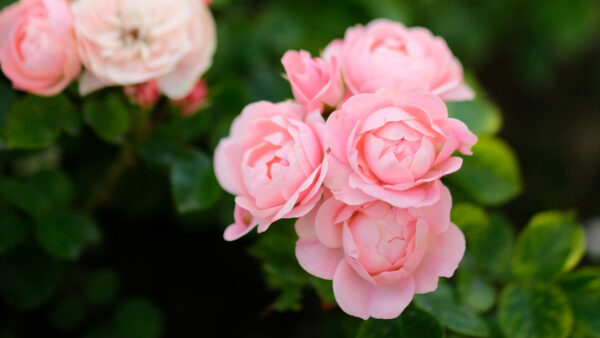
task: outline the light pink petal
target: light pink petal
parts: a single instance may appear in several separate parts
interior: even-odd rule
[[[256,219],[246,210],[236,204],[234,212],[234,223],[227,227],[224,233],[224,239],[227,241],[232,241],[237,239],[243,236],[255,228],[258,223]]]
[[[110,86],[110,84],[105,83],[89,71],[85,70],[81,75],[79,79],[79,91],[80,95],[84,96],[96,91],[105,87]]]
[[[446,101],[464,101],[473,100],[475,97],[475,92],[467,85],[463,83],[455,87],[439,94],[441,98]]]
[[[415,214],[420,213],[427,221],[429,228],[431,234],[436,235],[446,231],[450,223],[450,213],[452,206],[452,198],[449,189],[441,183],[441,192],[439,200],[433,205],[410,210],[411,214]]]
[[[318,240],[311,240],[299,239],[296,244],[295,254],[301,267],[309,273],[317,277],[330,280],[333,279],[334,273],[338,264],[343,260],[343,250],[339,249],[334,249],[323,246]]]
[[[342,229],[343,223],[337,221],[338,215],[347,207],[346,204],[332,197],[325,201],[318,210],[315,221],[315,230],[319,240],[326,246],[332,248],[340,248],[342,245]]]
[[[344,259],[338,266],[333,277],[333,284],[334,294],[340,308],[345,312],[349,314],[366,320],[370,317],[381,319],[391,319],[399,316],[412,300],[414,293],[414,281],[410,278],[396,284],[388,285],[377,285],[369,283],[359,276]]]
[[[446,231],[434,237],[432,237],[427,245],[427,250],[419,266],[413,275],[415,282],[415,293],[427,293],[436,290],[439,276],[447,277],[451,277],[458,266],[465,252],[465,239],[460,229],[453,224],[450,224]]]

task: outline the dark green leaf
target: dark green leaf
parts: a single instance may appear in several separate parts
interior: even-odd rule
[[[510,283],[502,292],[499,299],[498,314],[498,320],[501,330],[507,337],[516,338],[543,338],[550,337],[563,338],[567,337],[572,328],[573,322],[573,314],[570,308],[566,297],[557,287],[541,284],[532,285],[525,287]]]
[[[430,293],[415,295],[414,301],[416,306],[436,318],[444,326],[456,332],[468,335],[480,337],[486,337],[489,333],[489,329],[485,321],[476,313],[467,307],[457,304],[451,289],[447,284],[440,281],[438,289]]]
[[[115,94],[110,94],[98,101],[94,101],[90,100],[85,102],[83,109],[84,120],[95,132],[98,136],[107,142],[119,144],[123,142],[125,134],[129,131],[130,125],[130,116],[127,107],[119,95]]]
[[[74,330],[83,321],[85,314],[85,309],[83,303],[77,298],[73,297],[69,297],[63,299],[53,307],[50,313],[50,321],[55,328],[64,331]]]
[[[6,126],[8,119],[10,110],[13,104],[16,99],[16,95],[14,90],[7,84],[3,82],[0,82],[0,127],[4,128]],[[1,8],[1,2],[0,5]]]
[[[89,302],[100,305],[107,304],[115,300],[119,289],[119,277],[115,271],[111,270],[100,270],[91,275],[86,284],[85,289],[86,298]]]
[[[449,180],[455,184],[463,190],[477,202],[486,205],[497,205],[505,203],[521,192],[521,178],[517,160],[511,148],[502,141],[494,138],[480,138],[478,142],[473,148],[473,156],[464,156],[464,161],[461,170],[449,176]]]
[[[372,318],[362,323],[357,333],[356,338],[404,337],[408,338],[419,337],[425,337],[429,338],[444,337],[444,332],[439,322],[432,316],[410,305],[398,318],[390,320],[380,320]]]
[[[214,174],[212,166],[212,162],[205,154],[198,152],[192,152],[187,156],[177,159],[172,165],[170,171],[170,178],[172,190],[177,210],[180,213],[187,213],[196,211],[200,211],[209,207],[217,201],[221,193],[221,191]]]
[[[44,249],[52,255],[58,258],[72,260],[77,259],[88,244],[97,244],[100,240],[100,230],[93,221],[84,215],[70,211],[61,211],[48,216],[38,221],[35,231],[36,239]]]
[[[513,269],[516,274],[524,278],[537,278],[541,280],[547,280],[553,278],[559,274],[575,267],[584,254],[585,241],[583,229],[577,224],[573,214],[550,211],[535,215],[517,239],[513,261]]]
[[[7,145],[12,148],[24,148],[28,149],[45,147],[53,143],[59,135],[62,129],[73,135],[78,132],[80,123],[79,115],[78,115],[69,101],[65,96],[60,95],[49,98],[45,98],[29,95],[13,104],[8,119],[6,131]]]
[[[56,291],[59,285],[61,277],[58,265],[46,255],[36,251],[24,250],[19,250],[10,253],[0,259],[0,297],[9,305],[15,308],[23,310],[28,310],[36,307],[47,301]]]
[[[584,268],[570,273],[566,275],[559,280],[559,284],[565,293],[574,312],[576,325],[582,332],[594,337],[600,337],[600,268]]]
[[[8,210],[0,209],[0,254],[3,254],[14,248],[23,242],[29,233],[29,226],[26,221],[16,214]]]
[[[478,312],[484,312],[489,310],[493,305],[495,301],[495,290],[492,285],[487,282],[484,278],[465,268],[459,268],[457,272],[457,287],[459,295],[463,303]]]
[[[116,329],[122,337],[133,338],[156,338],[160,336],[162,329],[162,315],[160,309],[146,299],[133,299],[125,302],[116,311],[114,319]]]

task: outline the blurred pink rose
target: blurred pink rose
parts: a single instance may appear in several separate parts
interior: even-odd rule
[[[264,232],[271,223],[279,219],[300,217],[308,213],[321,198],[322,185],[327,169],[324,142],[324,121],[320,113],[316,111],[307,114],[305,106],[289,102],[275,104],[263,101],[247,106],[233,122],[229,136],[220,142],[215,152],[214,165],[217,178],[222,187],[236,197],[235,223],[227,229],[224,236],[226,240],[234,240],[244,235],[258,224],[258,232]]]
[[[71,14],[68,0],[22,0],[7,7],[0,12],[0,62],[3,72],[12,81],[14,88],[45,96],[50,96],[60,93],[79,74],[81,66],[78,58]]]
[[[125,94],[133,101],[140,106],[146,108],[150,108],[155,105],[160,98],[160,91],[157,82],[153,80],[151,80],[140,84],[125,86],[124,89]]]
[[[172,101],[176,105],[181,106],[181,114],[184,116],[189,116],[193,114],[200,109],[205,102],[208,92],[208,88],[204,80],[200,79],[195,85],[189,93],[183,99]]]
[[[180,99],[187,95],[201,75],[211,64],[216,42],[214,21],[210,12],[203,1],[193,0],[146,0],[142,1],[112,0],[77,0],[72,5],[80,57],[87,70],[80,80],[80,91],[85,94],[105,86],[137,84],[156,79],[160,90],[172,99]]]
[[[440,191],[439,179],[444,175],[457,171],[462,166],[462,158],[450,156],[458,150],[464,154],[470,154],[470,148],[478,140],[460,120],[448,118],[446,106],[442,100],[434,95],[426,93],[403,93],[387,87],[374,94],[359,94],[350,98],[328,118],[326,125],[327,140],[331,150],[329,158],[329,173],[324,183],[337,198],[348,204],[357,205],[380,199],[397,207],[416,207],[434,204],[438,199]]]
[[[355,94],[369,92],[374,92],[381,88],[391,86],[398,86],[408,90],[426,91],[439,96],[445,100],[471,100],[474,96],[473,91],[463,83],[463,73],[462,66],[452,53],[443,39],[439,37],[435,37],[426,28],[407,28],[401,24],[396,22],[380,19],[372,22],[365,27],[359,25],[347,30],[344,39],[344,46],[341,61],[344,78],[349,89]]]
[[[287,76],[291,84],[293,93],[296,100],[300,103],[306,105],[309,110],[317,110],[322,111],[325,104],[331,107],[335,107],[342,101],[344,94],[344,86],[342,80],[338,56],[331,54],[326,60],[319,58],[312,58],[308,52],[302,50],[300,51],[289,51],[285,53],[281,61],[286,71]]]
[[[296,230],[299,236],[296,246],[296,256],[301,266],[308,272],[318,277],[333,280],[334,294],[339,306],[348,314],[366,319],[370,317],[388,319],[397,317],[411,301],[414,295],[436,290],[439,276],[451,277],[463,256],[465,249],[465,239],[460,230],[450,222],[451,195],[443,185],[441,196],[437,203],[429,207],[401,209],[379,201],[360,206],[350,206],[332,197],[325,200],[312,211],[296,221]]]

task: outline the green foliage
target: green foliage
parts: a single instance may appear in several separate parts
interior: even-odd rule
[[[524,338],[550,337],[563,338],[569,336],[573,323],[573,314],[570,308],[566,297],[558,287],[541,284],[535,284],[527,286],[520,286],[513,283],[505,287],[500,296],[498,308],[498,320],[501,330],[507,337]]]
[[[485,278],[465,268],[458,270],[456,280],[458,293],[463,304],[468,306],[478,312],[486,312],[494,305],[495,299],[495,289]]]
[[[433,317],[425,312],[411,306],[404,310],[398,318],[390,320],[378,320],[372,318],[362,323],[357,333],[356,338],[404,337],[417,337],[440,338],[444,337],[444,332],[442,327],[438,321]]]
[[[559,280],[559,284],[567,296],[569,302],[574,313],[576,327],[584,334],[593,337],[600,337],[600,268],[584,268],[573,272],[564,276]]]
[[[93,221],[85,215],[70,211],[62,211],[46,216],[36,224],[35,231],[36,238],[40,245],[50,254],[60,259],[75,260],[80,256],[84,248],[90,244],[98,244],[101,238],[100,231]]]
[[[156,338],[160,336],[162,329],[162,315],[159,309],[152,303],[144,299],[132,299],[123,303],[117,310],[114,317],[115,327],[121,337],[136,338]]]
[[[62,300],[52,308],[49,319],[53,326],[63,331],[68,331],[74,329],[81,324],[85,317],[85,308],[83,303],[78,298],[72,297],[62,299]]]
[[[12,106],[10,111],[6,128],[6,133],[7,145],[11,148],[23,148],[28,149],[46,147],[53,143],[58,137],[63,130],[72,135],[78,134],[79,129],[80,119],[72,104],[64,95],[60,95],[49,98],[45,98],[29,95],[16,101]]]
[[[87,124],[91,127],[98,136],[107,142],[119,144],[124,141],[125,134],[129,131],[131,122],[128,108],[120,95],[113,93],[96,100],[89,100],[84,103],[83,110],[83,118]]]
[[[472,148],[473,152],[473,156],[465,156],[462,169],[448,177],[451,182],[459,187],[475,201],[483,205],[499,205],[504,203],[516,196],[521,190],[521,180],[520,173],[516,158],[513,152],[506,143],[498,139],[480,137],[478,143]]]
[[[489,334],[489,328],[485,321],[474,311],[456,301],[453,291],[449,285],[440,281],[436,290],[426,294],[415,295],[414,301],[416,306],[439,320],[439,322],[450,330],[470,336],[485,337]]]
[[[576,223],[573,213],[546,212],[535,215],[517,240],[513,260],[513,269],[515,273],[523,278],[536,278],[542,280],[548,280],[575,267],[583,255],[585,244],[583,229]]]
[[[179,213],[186,213],[203,210],[209,207],[216,202],[220,195],[221,191],[212,168],[212,162],[207,156],[200,152],[192,152],[175,160],[172,164],[170,170],[170,179],[176,207]]]
[[[94,304],[105,305],[112,302],[116,299],[120,284],[119,277],[115,271],[107,269],[94,272],[89,278],[85,286],[85,294],[87,301]]]
[[[29,224],[21,217],[17,214],[9,210],[0,210],[0,255],[5,253],[21,244],[26,238],[29,232]]]

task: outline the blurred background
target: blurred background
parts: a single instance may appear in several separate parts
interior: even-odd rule
[[[176,122],[193,131],[190,141],[210,155],[220,138],[227,134],[232,119],[250,102],[261,100],[279,101],[292,97],[289,85],[281,76],[280,58],[287,49],[305,49],[316,55],[330,40],[343,37],[345,28],[377,18],[395,19],[409,26],[422,26],[445,38],[473,81],[477,82],[493,107],[501,113],[502,127],[498,135],[514,149],[521,169],[521,193],[500,209],[517,228],[523,227],[534,213],[546,209],[573,210],[596,238],[600,237],[600,1],[592,0],[477,1],[473,0],[337,0],[269,1],[215,0],[211,6],[218,27],[218,48],[212,69],[205,75],[210,89],[210,105],[190,120]],[[168,148],[156,149],[150,141],[139,152],[141,160],[133,160],[114,184],[115,188],[95,210],[101,234],[101,243],[88,248],[76,261],[55,260],[39,249],[31,238],[18,248],[0,256],[0,337],[80,337],[93,338],[116,337],[115,326],[124,338],[237,336],[242,337],[328,337],[349,335],[359,322],[319,299],[313,290],[304,290],[298,311],[277,312],[274,305],[279,293],[266,282],[261,269],[261,247],[249,249],[258,238],[254,233],[230,244],[222,240],[222,230],[232,221],[233,197],[217,192],[218,202],[207,210],[178,215],[171,193],[168,176],[154,165],[157,151],[167,157]],[[37,171],[39,164],[60,159],[62,170],[73,180],[68,192],[77,204],[84,204],[95,179],[103,175],[109,162],[119,155],[119,148],[103,143],[91,131],[82,130],[79,138],[61,138],[59,146],[38,152],[0,152],[0,164],[4,173]],[[585,262],[600,262],[598,238],[595,245],[589,246]],[[9,86],[6,78],[1,79],[3,87]]]

